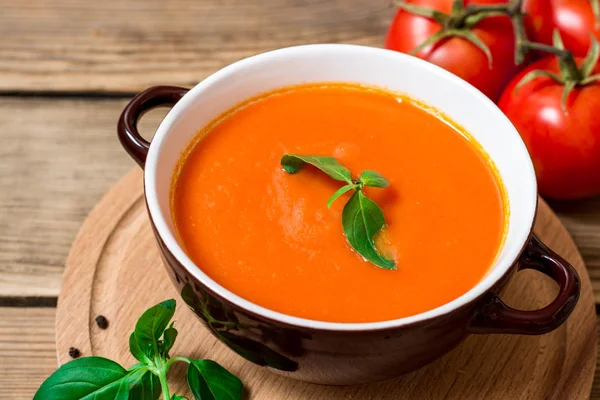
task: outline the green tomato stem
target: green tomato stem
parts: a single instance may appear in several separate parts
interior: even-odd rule
[[[468,18],[474,16],[480,16],[482,19],[488,16],[493,16],[494,13],[503,13],[508,15],[509,11],[509,5],[505,4],[493,4],[487,5],[471,4],[463,9],[453,13],[446,28],[461,29],[465,27],[465,24]]]
[[[455,13],[462,11],[462,10],[464,6],[464,1],[462,0],[453,0],[452,8],[452,12]]]
[[[528,40],[524,23],[524,14],[522,8],[523,0],[513,0],[509,6],[509,12],[512,21],[516,43],[516,49],[515,60],[519,65],[523,62],[527,53],[532,50],[537,50],[555,55],[558,59],[565,72],[563,79],[567,80],[580,81],[582,78],[581,73],[576,63],[572,53],[568,50],[548,45],[542,43],[532,42]]]
[[[474,15],[478,13],[486,12],[505,12],[509,10],[509,6],[505,4],[494,4],[484,5],[474,4],[470,4],[465,8],[464,12],[466,16]]]
[[[451,13],[447,14],[431,8],[418,6],[406,3],[398,0],[394,3],[401,9],[412,14],[421,16],[433,19],[439,23],[442,28],[412,50],[409,54],[415,55],[427,47],[448,38],[455,37],[459,37],[466,40],[474,45],[484,52],[488,60],[489,68],[492,69],[492,57],[488,46],[476,35],[470,29],[486,18],[501,15],[510,15],[510,4],[470,5],[465,7],[464,0],[453,0]]]
[[[564,78],[567,80],[580,81],[582,77],[578,67],[571,52],[568,50],[559,49],[555,47],[541,43],[531,42],[525,40],[521,41],[521,45],[525,47],[529,50],[537,50],[553,54],[558,58],[560,63],[566,67],[567,74]]]

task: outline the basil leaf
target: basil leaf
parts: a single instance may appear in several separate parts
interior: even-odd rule
[[[358,190],[353,195],[344,207],[342,215],[342,220],[343,228],[349,243],[356,251],[368,261],[382,268],[393,270],[397,269],[394,261],[383,258],[378,252],[373,241],[373,236],[386,226],[385,218],[382,211],[378,205],[367,197],[362,191]]]
[[[360,174],[359,181],[361,182],[366,186],[370,186],[375,187],[384,188],[390,185],[389,181],[383,176],[377,172],[372,170],[365,170]]]
[[[351,184],[343,186],[339,189],[332,195],[328,201],[327,206],[329,208],[330,208],[334,201],[339,197],[350,190],[355,189],[356,189],[357,185],[355,184]]]
[[[165,330],[163,338],[164,342],[164,347],[163,354],[166,358],[167,357],[169,352],[173,346],[175,341],[178,334],[177,330],[171,326],[167,329]]]
[[[188,400],[188,398],[182,395],[173,394],[173,397],[172,395],[171,400]]]
[[[134,335],[139,347],[144,353],[150,344],[153,356],[159,356],[159,349],[158,340],[161,336],[167,327],[174,314],[176,305],[175,300],[171,299],[162,302],[145,311],[138,320],[134,331]]]
[[[155,375],[146,368],[145,368],[134,371],[129,377],[130,397],[136,400],[154,400],[158,399],[161,393],[161,385],[158,376]]]
[[[131,366],[126,370],[129,372],[133,372],[135,371],[144,368],[145,370],[148,365],[145,363],[137,363]]]
[[[195,400],[237,400],[242,399],[243,386],[240,379],[215,362],[210,360],[190,360],[186,375],[188,385],[192,392]]]
[[[129,336],[129,346],[131,354],[139,361],[145,364],[152,364],[151,351],[151,345],[148,344],[146,347],[146,353],[141,349],[135,337],[135,331]]]
[[[111,397],[112,400],[128,400],[129,398],[129,383],[127,379],[123,379],[125,380],[122,380],[119,386],[118,391],[114,398],[114,399]],[[95,399],[99,396],[94,396],[93,399]]]
[[[329,156],[292,155],[284,155],[281,160],[281,164],[285,171],[291,174],[295,174],[307,163],[314,166],[336,180],[348,182],[348,184],[352,184],[351,174],[349,170],[341,164],[334,158]]]
[[[114,400],[119,395],[123,382],[128,383],[128,372],[116,362],[100,357],[93,356],[73,360],[63,365],[44,381],[34,396],[33,400],[59,399],[64,400],[77,400],[86,398],[98,400],[107,399]]]
[[[389,269],[397,269],[394,261],[386,259],[380,254],[375,246],[373,238],[386,224],[382,211],[377,204],[365,196],[363,192],[363,187],[368,186],[384,188],[390,185],[389,180],[374,170],[364,170],[357,181],[352,181],[350,171],[338,162],[335,158],[326,156],[294,155],[287,154],[282,157],[281,164],[286,172],[293,174],[297,172],[307,163],[313,165],[333,178],[348,183],[336,191],[328,201],[327,205],[329,209],[333,202],[342,195],[351,190],[356,189],[354,193],[344,207],[342,218],[343,228],[349,243],[355,250],[367,260],[382,268]]]

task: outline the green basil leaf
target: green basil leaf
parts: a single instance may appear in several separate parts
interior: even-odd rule
[[[178,332],[175,328],[171,327],[167,329],[166,329],[163,336],[164,347],[163,354],[166,358],[167,357],[169,352],[173,346],[175,342]]]
[[[342,215],[342,222],[344,231],[348,241],[355,250],[368,261],[382,268],[393,270],[397,269],[394,261],[386,259],[380,255],[375,247],[373,236],[382,230],[386,225],[385,219],[382,210],[376,203],[371,200],[360,190],[357,190],[344,207]]]
[[[171,400],[188,400],[188,398],[182,395],[174,394],[173,395],[171,398]]]
[[[285,171],[291,174],[295,174],[307,163],[314,166],[334,179],[352,184],[351,174],[349,170],[341,164],[334,158],[329,156],[294,155],[284,155],[281,160],[281,164]]]
[[[343,186],[339,189],[332,195],[328,201],[327,206],[329,208],[330,208],[334,201],[342,195],[350,190],[355,189],[356,189],[357,185],[355,184],[351,184]]]
[[[240,379],[215,362],[210,360],[190,360],[186,375],[188,385],[194,396],[195,400],[237,400],[242,399],[243,386]]]
[[[133,372],[143,368],[146,369],[148,365],[149,364],[143,363],[136,363],[128,368],[127,371],[129,372]]]
[[[118,391],[114,398],[109,398],[112,400],[128,400],[129,398],[129,383],[127,379],[123,379],[125,380],[122,380],[119,386]],[[93,399],[97,399],[99,397],[95,395],[91,398]]]
[[[44,381],[34,396],[33,400],[47,400],[51,399],[70,400],[90,399],[99,400],[107,399],[114,400],[118,395],[124,382],[128,381],[128,372],[116,362],[100,357],[83,357],[69,362],[63,365]]]
[[[158,399],[161,393],[161,385],[158,376],[155,375],[146,368],[145,368],[134,371],[129,377],[130,397],[136,400],[154,400]]]
[[[151,345],[148,344],[146,347],[146,351],[143,351],[140,347],[135,337],[135,332],[132,332],[129,338],[129,346],[131,354],[140,362],[146,364],[152,364],[151,351]]]
[[[153,356],[159,356],[158,351],[159,352],[158,340],[161,336],[167,327],[174,314],[176,305],[175,300],[171,299],[162,302],[145,311],[138,320],[134,331],[134,335],[140,349],[143,351],[150,345],[152,346]]]
[[[389,181],[383,176],[377,172],[372,170],[365,170],[360,174],[359,181],[361,182],[366,186],[370,186],[375,187],[384,188],[390,185]]]

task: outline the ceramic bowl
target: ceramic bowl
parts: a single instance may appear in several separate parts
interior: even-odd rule
[[[579,296],[580,284],[576,271],[566,261],[546,247],[532,232],[537,206],[536,178],[530,157],[517,131],[494,103],[472,86],[445,70],[414,57],[387,50],[350,45],[326,44],[284,48],[241,60],[213,74],[191,89],[163,86],[150,88],[136,96],[125,108],[118,124],[119,138],[125,149],[144,170],[145,194],[149,216],[169,274],[183,299],[216,337],[245,359],[298,379],[323,384],[352,384],[389,378],[418,368],[445,354],[470,334],[543,334],[559,327],[574,309]],[[217,116],[249,97],[284,86],[319,82],[351,82],[378,86],[406,94],[437,108],[466,129],[485,149],[496,165],[505,185],[510,209],[506,239],[495,263],[484,278],[468,292],[453,301],[423,313],[400,319],[369,323],[335,323],[310,320],[283,314],[254,304],[219,285],[188,257],[176,237],[170,210],[170,188],[176,164],[182,152],[197,132]],[[503,303],[498,294],[518,269],[535,269],[556,281],[560,287],[556,300],[542,309],[530,311],[516,310]],[[138,119],[146,111],[157,106],[172,106],[150,143],[140,136],[136,127]]]

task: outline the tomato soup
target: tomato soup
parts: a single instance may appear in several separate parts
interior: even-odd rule
[[[204,272],[227,289],[254,303],[288,315],[329,322],[368,322],[390,320],[425,312],[447,303],[469,291],[482,279],[492,265],[502,245],[508,210],[502,184],[490,159],[469,135],[442,115],[410,98],[382,90],[350,84],[331,84],[286,87],[255,97],[233,108],[201,131],[182,156],[171,188],[172,216],[179,239],[188,255]],[[347,193],[327,208],[328,198],[344,184],[307,165],[293,176],[285,172],[279,163],[284,154],[303,154],[332,156],[352,171],[353,177],[365,169],[376,170],[389,180],[391,186],[384,188],[366,188],[364,192],[382,208],[388,226],[377,242],[382,252],[394,259],[398,270],[386,270],[364,260],[347,242],[341,222],[343,206],[352,193]]]

